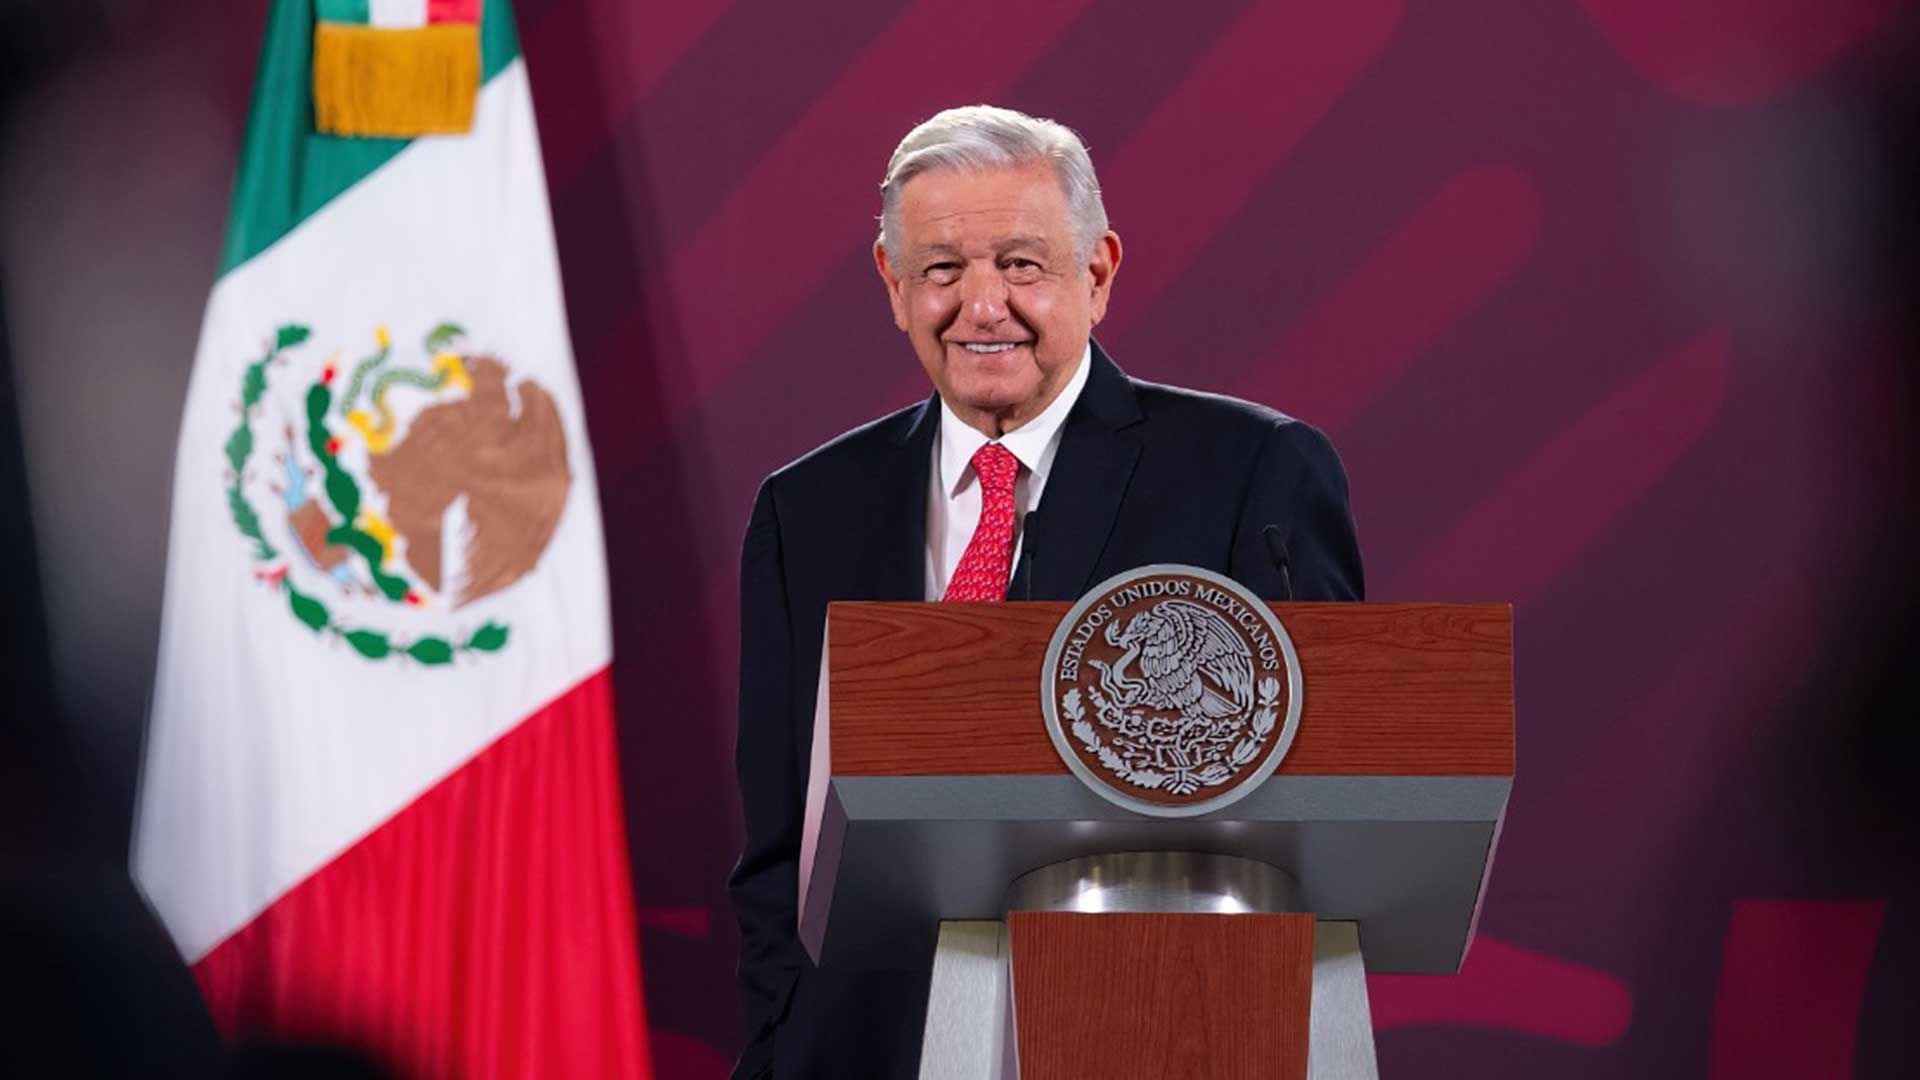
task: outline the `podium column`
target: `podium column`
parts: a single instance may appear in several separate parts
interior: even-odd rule
[[[1377,1075],[1357,932],[1353,923],[1318,923],[1311,914],[1285,910],[1295,893],[1290,877],[1268,865],[1230,856],[1175,852],[1142,852],[1080,858],[1025,874],[1009,890],[1007,922],[943,922],[932,983],[921,1069],[922,1080],[1047,1080],[1084,1077],[1278,1077],[1287,1080],[1373,1080]]]

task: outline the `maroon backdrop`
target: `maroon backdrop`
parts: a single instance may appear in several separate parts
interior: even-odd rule
[[[1329,431],[1349,468],[1373,600],[1512,600],[1517,611],[1520,771],[1473,953],[1459,978],[1373,980],[1383,1075],[1781,1077],[1902,1075],[1915,1001],[1912,624],[1913,382],[1902,286],[1912,285],[1914,11],[1881,0],[1485,0],[1477,3],[1281,0],[1145,5],[1116,0],[846,0],[833,4],[518,0],[605,514],[616,625],[616,685],[650,1017],[664,1077],[720,1077],[739,1042],[725,876],[740,837],[731,774],[737,543],[759,478],[833,434],[926,393],[909,349],[892,328],[869,258],[880,170],[899,135],[939,107],[985,100],[1061,119],[1088,139],[1127,255],[1100,338],[1131,374],[1250,396]],[[206,2],[153,12],[120,34],[200,55],[199,99],[230,157],[189,172],[230,176],[262,13]]]
[[[587,391],[611,551],[622,725],[651,1015],[668,1075],[717,1075],[736,1044],[725,876],[738,837],[729,770],[738,537],[758,479],[828,436],[926,393],[909,351],[891,327],[869,259],[878,175],[894,140],[938,107],[986,99],[1065,120],[1090,142],[1128,256],[1101,339],[1133,374],[1241,394],[1298,414],[1330,431],[1348,463],[1375,599],[1511,599],[1518,607],[1521,772],[1473,958],[1460,981],[1375,980],[1384,1074],[1844,1076],[1854,1056],[1891,1063],[1913,992],[1879,957],[1904,883],[1900,841],[1870,832],[1887,802],[1826,796],[1828,737],[1845,740],[1819,645],[1846,634],[1874,577],[1882,483],[1872,464],[1899,432],[1872,338],[1878,115],[1911,21],[1884,4],[1660,2],[1410,4],[1382,0],[1159,5],[1088,2],[697,4],[651,10],[608,1],[522,6],[575,339]]]
[[[1128,255],[1101,338],[1132,373],[1258,398],[1329,429],[1348,462],[1375,599],[1513,599],[1518,609],[1521,770],[1475,953],[1460,981],[1375,980],[1384,1074],[1513,1075],[1844,1076],[1853,1058],[1890,1062],[1912,991],[1877,957],[1904,871],[1898,838],[1869,834],[1886,801],[1826,797],[1822,730],[1846,742],[1818,646],[1848,632],[1878,554],[1876,457],[1899,435],[1871,330],[1879,113],[1909,20],[1878,4],[1782,3],[1757,18],[1731,3],[1242,4],[930,3],[864,0],[821,14],[784,4],[699,5],[653,14],[610,3],[522,9],[577,345],[588,390],[613,563],[621,700],[646,966],[661,1059],[689,1075],[716,1075],[735,1042],[728,980],[733,938],[721,883],[737,836],[728,777],[736,542],[757,479],[829,435],[925,393],[909,352],[889,325],[868,256],[879,168],[899,134],[938,107],[985,99],[1064,119],[1090,142]]]

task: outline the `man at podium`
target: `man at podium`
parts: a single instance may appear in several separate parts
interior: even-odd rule
[[[1311,426],[1258,404],[1132,379],[1090,337],[1108,307],[1122,256],[1086,148],[1070,128],[999,107],[950,108],[911,130],[891,156],[882,185],[882,226],[873,254],[894,320],[934,386],[928,399],[841,435],[769,476],[760,487],[743,544],[740,703],[737,763],[747,842],[729,882],[742,933],[740,972],[750,1037],[735,1077],[912,1077],[917,1067],[932,956],[901,957],[897,971],[816,969],[797,938],[798,862],[825,611],[832,600],[1074,600],[1096,582],[1146,563],[1181,563],[1225,573],[1266,599],[1360,600],[1363,575],[1343,467],[1328,440]]]

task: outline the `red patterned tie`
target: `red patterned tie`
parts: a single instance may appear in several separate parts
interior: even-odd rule
[[[1015,519],[1014,496],[1019,463],[1012,453],[999,444],[987,443],[976,452],[971,463],[981,485],[982,501],[979,521],[943,596],[943,601],[999,602],[1005,599],[1011,571]]]

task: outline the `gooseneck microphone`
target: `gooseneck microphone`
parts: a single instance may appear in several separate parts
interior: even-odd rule
[[[1290,556],[1280,527],[1276,524],[1269,524],[1261,531],[1269,555],[1278,573],[1283,593],[1281,600],[1290,602],[1295,598],[1290,575]]]
[[[1032,580],[1038,533],[1038,526],[1041,516],[1040,510],[1036,508],[1024,514],[1021,527],[1021,552],[1009,590],[1009,599],[1028,600],[1033,598]]]

